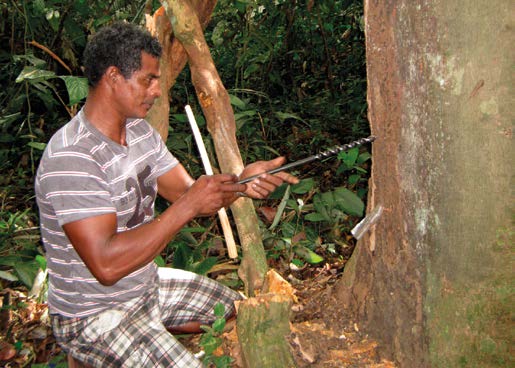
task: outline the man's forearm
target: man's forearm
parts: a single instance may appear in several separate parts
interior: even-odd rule
[[[146,265],[162,252],[165,247],[175,236],[195,215],[186,201],[182,201],[179,199],[166,210],[158,217],[151,222],[142,225],[134,229],[114,234],[106,243],[104,247],[103,255],[100,259],[97,273],[101,274],[99,281],[104,284],[111,285],[117,282],[122,278]]]

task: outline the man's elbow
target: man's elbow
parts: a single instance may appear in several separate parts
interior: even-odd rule
[[[100,269],[98,270],[90,270],[95,278],[96,278],[98,282],[104,286],[112,286],[117,283],[120,279],[121,277],[119,276],[114,272],[108,269]]]
[[[112,286],[116,284],[117,283],[119,279],[109,278],[99,278],[97,277],[98,282],[104,286]]]

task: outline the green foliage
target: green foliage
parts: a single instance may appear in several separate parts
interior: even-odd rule
[[[52,358],[48,363],[39,363],[33,364],[32,363],[31,368],[68,368],[67,359],[67,358],[66,354],[62,353],[57,356]]]
[[[306,4],[297,2],[256,0],[243,2],[235,2],[231,0],[220,0],[205,37],[213,43],[212,52],[223,81],[229,89],[249,106],[248,111],[257,111],[252,121],[258,129],[263,125],[262,136],[272,148],[287,145],[292,154],[299,148],[294,129],[308,129],[332,135],[339,141],[342,137],[356,138],[369,132],[366,117],[366,99],[365,56],[361,1],[318,1]],[[321,142],[332,140],[326,136]]]
[[[160,256],[156,257],[155,262],[159,267],[171,267],[190,271],[201,275],[205,275],[219,262],[217,257],[207,255],[208,250],[213,247],[212,245],[213,239],[200,242],[192,235],[196,233],[206,234],[207,229],[199,225],[196,227],[188,227],[181,229],[180,233],[169,243],[164,253]]]
[[[245,1],[220,0],[206,34],[223,81],[229,89],[236,120],[239,145],[246,163],[283,154],[292,160],[310,155],[326,147],[368,134],[366,115],[366,83],[361,1],[328,0],[305,3],[257,0]],[[87,86],[80,70],[80,60],[88,35],[113,20],[141,21],[145,1],[107,1],[14,0],[0,5],[3,23],[1,27],[0,80],[5,87],[0,92],[0,168],[5,175],[0,179],[4,201],[2,224],[6,230],[0,237],[4,254],[7,258],[1,271],[4,278],[21,280],[28,285],[35,268],[34,257],[42,253],[36,241],[23,240],[12,231],[14,221],[20,229],[38,221],[32,193],[32,181],[39,158],[49,137],[76,112],[87,91]],[[366,189],[368,152],[355,150],[340,153],[331,183],[323,183],[331,190],[322,190],[320,179],[329,161],[296,172],[303,179],[300,184],[278,192],[280,201],[272,225],[265,231],[267,240],[272,240],[271,256],[280,256],[282,252],[314,264],[321,261],[316,251],[329,248],[335,234],[348,230],[353,218],[362,216]],[[173,92],[176,105],[172,106],[169,147],[195,177],[203,173],[182,108],[193,94],[187,69],[179,78]],[[218,260],[208,255],[211,239],[192,242],[191,235],[189,240],[175,240],[156,262],[167,264],[205,274]],[[308,238],[292,245],[292,238],[302,231]],[[46,47],[49,52],[30,44],[32,40]],[[208,149],[214,157],[212,145],[206,133]],[[199,126],[206,127],[203,118],[198,116]],[[153,1],[153,9],[159,7],[159,1]],[[28,218],[23,224],[18,220],[24,216]],[[197,231],[205,231],[200,224]]]
[[[366,112],[366,82],[362,0],[325,0],[309,2],[250,0],[219,0],[206,34],[218,71],[229,92],[236,119],[238,144],[246,163],[282,155],[293,161],[369,134]],[[38,219],[33,190],[33,176],[48,138],[77,112],[88,89],[81,70],[81,57],[88,37],[102,26],[118,19],[142,24],[146,0],[66,0],[10,0],[0,4],[0,127],[0,284],[32,287],[38,271],[46,267],[37,227]],[[263,238],[269,260],[291,262],[300,267],[306,264],[316,265],[343,257],[342,247],[351,228],[363,214],[371,156],[364,147],[339,154],[337,158],[298,168],[295,173],[303,180],[297,185],[280,187],[270,200],[255,202],[256,206],[273,208],[275,215],[270,222],[262,223]],[[159,266],[170,266],[205,274],[221,259],[219,235],[215,218],[203,218],[184,229],[155,260]],[[168,147],[195,178],[204,172],[184,112],[185,103],[197,104],[187,67],[177,79],[172,94]],[[224,326],[223,311],[215,310],[218,322],[207,328],[202,341],[206,354],[205,364],[220,367],[230,366],[230,358],[212,356]],[[197,116],[212,162],[216,162],[214,150],[202,116]],[[36,366],[66,366],[61,356],[49,363]],[[492,345],[486,339],[479,349],[488,352]],[[158,212],[169,205],[160,200],[156,205]],[[154,11],[161,3],[155,0],[151,4]]]
[[[336,175],[344,175],[350,188],[355,188],[357,193],[360,198],[364,198],[367,190],[368,171],[367,166],[368,162],[371,158],[371,154],[367,151],[363,151],[360,153],[357,147],[347,151],[343,151],[338,154],[338,158],[341,162],[341,164],[336,171]]]
[[[308,2],[250,0],[246,1],[220,0],[206,32],[206,39],[213,44],[211,50],[224,84],[229,88],[236,119],[239,144],[245,162],[285,155],[292,160],[310,155],[327,147],[368,134],[366,115],[366,90],[362,2],[345,0]],[[37,223],[37,214],[32,196],[33,178],[38,161],[49,137],[77,111],[87,91],[87,86],[80,69],[80,59],[88,36],[107,23],[122,19],[138,23],[142,21],[146,1],[102,0],[96,2],[51,0],[14,0],[0,4],[1,16],[0,80],[5,87],[0,92],[0,168],[4,174],[0,180],[4,202],[2,222],[25,212],[30,223]],[[362,149],[339,154],[331,183],[322,183],[320,179],[330,161],[297,170],[297,174],[305,180],[283,193],[274,222],[268,231],[275,240],[275,255],[285,251],[313,264],[319,261],[314,252],[337,232],[347,231],[353,218],[362,215],[370,154]],[[185,101],[192,102],[193,91],[186,68],[175,86],[168,146],[195,177],[203,173],[183,111]],[[173,242],[158,262],[204,273],[217,261],[207,254],[212,241],[208,238],[197,244],[182,240]],[[13,234],[7,231],[1,238],[5,249],[15,250],[10,256],[21,250],[34,256],[42,253],[37,244],[12,243]],[[291,244],[291,238],[300,232],[311,234],[304,244]],[[4,265],[5,277],[20,279],[21,271],[14,271],[14,266]],[[211,140],[205,133],[208,149],[215,163]],[[205,130],[205,121],[198,115],[199,125]],[[151,4],[155,10],[161,4],[156,0]]]
[[[212,43],[211,51],[222,80],[229,90],[231,103],[235,113],[238,143],[243,158],[246,163],[283,155],[291,161],[311,155],[336,144],[340,144],[370,134],[366,115],[366,83],[362,1],[334,1],[300,2],[252,0],[246,1],[220,0],[206,32],[206,39]],[[338,256],[338,244],[348,245],[342,239],[363,214],[366,195],[370,154],[365,146],[340,154],[338,158],[298,168],[296,174],[303,179],[300,185],[279,190],[271,201],[256,204],[265,206],[269,203],[276,209],[275,216],[263,235],[269,258],[316,264],[322,259]],[[190,133],[187,127],[181,131],[181,122],[173,115],[171,141],[186,148],[178,152],[190,171],[201,174],[195,148],[191,146]],[[185,102],[195,105],[193,88],[187,86],[190,74],[183,72],[172,92],[177,103],[171,110],[181,113]],[[213,160],[215,156],[206,132],[204,136]],[[305,234],[306,239],[298,240],[299,234]]]
[[[46,267],[46,263],[38,245],[39,239],[39,235],[31,235],[29,231],[25,230],[29,209],[21,212],[0,211],[0,278],[12,282],[22,282],[26,287],[31,288],[39,269]]]
[[[34,258],[42,254],[39,237],[25,233],[24,229],[38,223],[33,193],[33,179],[38,162],[50,136],[66,122],[76,112],[87,93],[87,84],[80,69],[80,60],[88,35],[106,23],[118,19],[141,20],[146,1],[97,1],[92,3],[84,0],[67,1],[57,0],[12,0],[8,2],[0,2],[0,81],[3,87],[0,91],[0,169],[2,173],[0,179],[1,191],[0,226],[2,230],[0,237],[0,278],[19,281],[30,287],[40,264]],[[156,0],[154,6],[160,5]]]
[[[226,323],[225,316],[225,308],[223,304],[219,303],[214,308],[214,315],[217,317],[211,326],[204,325],[200,327],[205,331],[200,340],[200,344],[205,354],[203,360],[204,366],[222,368],[230,367],[232,360],[229,356],[221,355],[223,356],[216,356],[212,354],[221,346],[222,342],[221,336],[224,330]]]

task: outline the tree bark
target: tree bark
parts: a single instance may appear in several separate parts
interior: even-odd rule
[[[361,324],[368,333],[382,341],[384,357],[395,359],[403,367],[479,367],[511,361],[509,324],[512,307],[510,293],[513,275],[509,261],[513,230],[510,187],[513,173],[512,122],[514,117],[512,64],[513,60],[514,14],[507,0],[441,1],[403,0],[382,2],[367,0],[365,6],[369,117],[372,133],[378,137],[373,146],[373,165],[369,188],[368,211],[382,205],[384,212],[375,227],[360,241],[335,290],[349,317]]]
[[[161,97],[156,100],[153,107],[149,112],[146,118],[150,123],[160,134],[165,142],[168,136],[170,101],[170,91],[175,83],[177,77],[184,68],[188,59],[187,53],[179,40],[173,37],[173,30],[169,19],[166,14],[164,7],[160,7],[153,15],[146,14],[146,28],[156,37],[157,37],[163,48],[163,52],[160,61],[160,66],[161,76],[160,81]],[[195,10],[203,30],[210,21],[212,13],[216,4],[217,0],[192,0],[192,6]]]
[[[296,367],[287,337],[291,335],[290,326],[291,306],[295,298],[293,288],[274,271],[270,270],[267,274],[265,284],[263,288],[263,293],[240,302],[238,308],[237,328],[238,338],[241,347],[243,364],[245,368],[287,368]]]
[[[175,36],[181,43],[187,53],[193,84],[196,90],[199,101],[207,121],[208,129],[213,139],[218,160],[222,172],[239,173],[243,170],[243,164],[236,140],[236,125],[228,94],[218,74],[207,45],[195,11],[187,0],[167,0],[162,2],[172,25]],[[262,286],[267,269],[266,258],[259,229],[258,220],[251,199],[241,198],[231,206],[238,232],[243,254],[243,258],[239,273],[240,277],[244,282],[247,295],[253,295],[254,291]]]

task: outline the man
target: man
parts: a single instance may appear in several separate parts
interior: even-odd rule
[[[207,278],[180,270],[158,269],[153,260],[182,227],[195,217],[215,214],[220,208],[229,206],[242,193],[253,198],[264,198],[283,182],[295,183],[298,179],[286,173],[265,174],[248,184],[237,184],[238,176],[229,174],[203,176],[195,181],[166,148],[159,136],[144,119],[160,92],[158,84],[161,46],[148,32],[127,23],[117,23],[98,32],[87,45],[84,56],[85,73],[89,80],[90,90],[85,104],[81,111],[52,137],[41,160],[35,184],[37,202],[40,210],[42,239],[46,249],[50,283],[48,299],[54,332],[59,345],[76,359],[95,367],[200,367],[201,363],[167,331],[196,332],[201,324],[211,324],[215,318],[213,310],[217,302],[225,305],[227,319],[235,314],[233,301],[240,297],[236,292]],[[258,162],[247,166],[239,177],[244,178],[281,165],[285,159],[278,158],[272,161]],[[172,203],[158,218],[154,218],[154,203],[157,193]]]

